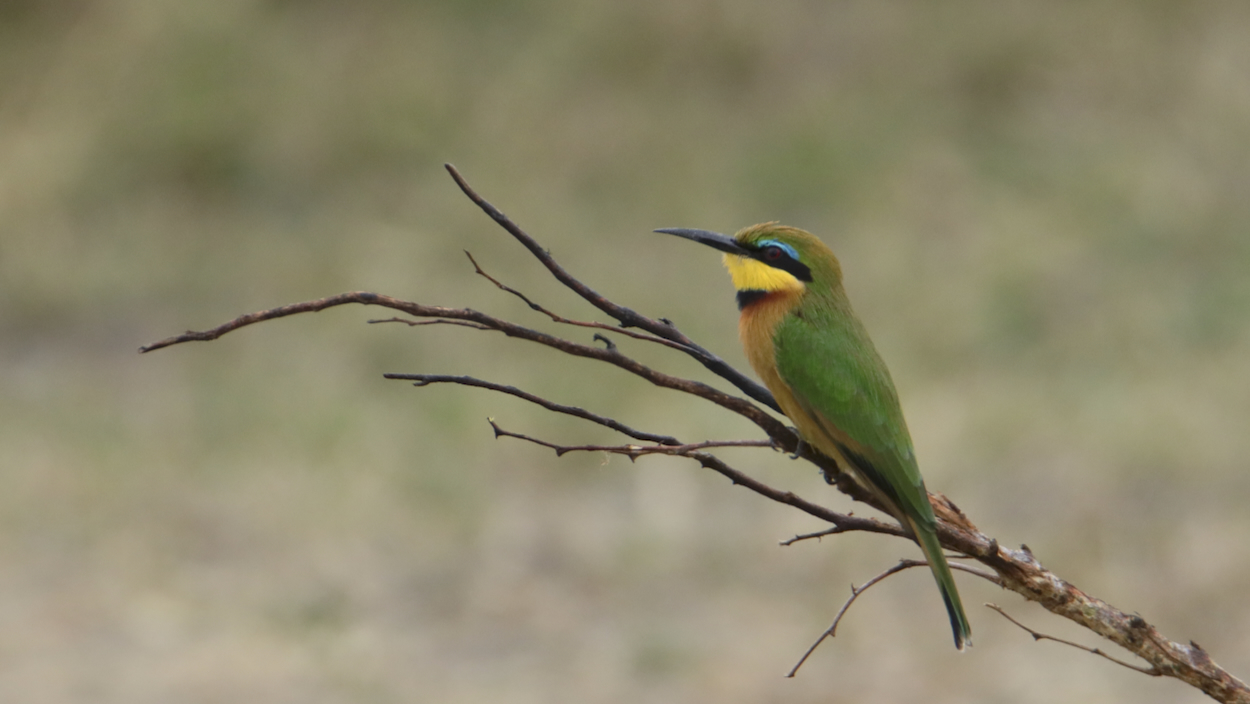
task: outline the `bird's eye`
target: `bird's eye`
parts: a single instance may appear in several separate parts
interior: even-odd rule
[[[782,260],[785,254],[781,247],[775,245],[771,245],[764,248],[763,252],[763,256],[766,261],[776,262]]]

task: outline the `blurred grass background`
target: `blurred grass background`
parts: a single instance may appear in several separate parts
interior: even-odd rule
[[[1242,2],[779,2],[363,1],[7,0],[0,7],[0,700],[31,702],[1200,702],[1200,694],[1028,636],[977,605],[992,599],[1040,630],[1099,644],[1016,597],[963,577],[979,647],[958,657],[929,576],[912,570],[870,592],[794,681],[781,678],[857,583],[916,550],[897,540],[855,535],[779,549],[777,541],[820,526],[679,460],[565,456],[492,437],[484,419],[560,442],[609,442],[611,434],[486,392],[384,382],[382,372],[473,373],[694,440],[755,435],[746,423],[607,369],[471,330],[363,325],[376,311],[338,308],[140,357],[137,346],[258,309],[358,288],[491,312],[549,329],[542,319],[472,274],[466,248],[493,274],[566,315],[603,318],[564,291],[456,190],[440,165],[447,160],[598,291],[652,316],[663,316],[740,366],[732,293],[715,255],[648,231],[666,225],[722,230],[775,219],[820,233],[841,256],[851,295],[895,375],[930,488],[947,493],[986,531],[1008,544],[1025,542],[1056,572],[1184,641],[1192,637],[1235,674],[1250,676],[1250,275],[1250,7]],[[845,510],[856,508],[779,454],[725,453],[743,470]],[[706,380],[697,365],[618,339],[630,354]]]

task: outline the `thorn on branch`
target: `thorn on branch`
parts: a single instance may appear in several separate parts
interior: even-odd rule
[[[779,545],[788,547],[798,542],[811,539],[819,539],[826,536],[846,532],[842,528],[835,526],[824,530],[812,533],[804,534],[800,534],[784,541],[780,541]]]
[[[592,339],[604,343],[606,349],[610,351],[617,351],[617,346],[612,340],[601,334],[595,333]]]

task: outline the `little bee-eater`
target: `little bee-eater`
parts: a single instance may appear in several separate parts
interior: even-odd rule
[[[971,645],[971,631],[948,563],[936,534],[936,522],[890,374],[852,308],[843,287],[841,266],[832,251],[813,235],[795,228],[768,223],[745,228],[732,237],[699,229],[657,229],[719,249],[735,286],[740,313],[739,334],[749,361],[786,415],[793,421],[803,441],[833,459],[885,505],[916,540],[928,560],[948,611],[956,646],[961,650]]]

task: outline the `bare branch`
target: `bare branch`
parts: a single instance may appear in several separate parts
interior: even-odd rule
[[[851,586],[851,595],[839,610],[829,628],[824,631],[802,656],[786,677],[794,677],[805,662],[826,639],[835,637],[838,625],[856,599],[869,588],[891,576],[907,569],[924,566],[928,568],[929,564],[926,560],[918,560],[904,559],[866,582],[860,587]],[[954,570],[964,571],[1001,585],[1001,581],[994,575],[962,564],[951,563],[950,567]]]
[[[454,325],[479,330],[489,330],[493,329],[484,325],[464,321],[454,320],[435,319],[429,320],[413,320],[397,317],[383,319],[372,319],[365,321],[369,324],[375,324],[396,323],[405,324],[411,327],[438,325]]]
[[[800,534],[786,540],[778,542],[780,546],[787,547],[799,542],[812,539],[818,540],[823,537],[830,535],[834,535],[843,532],[835,527],[807,534]]]
[[[572,355],[607,362],[659,386],[696,395],[734,412],[754,422],[771,438],[783,447],[794,447],[798,438],[789,427],[745,399],[727,394],[702,382],[671,376],[655,370],[623,354],[613,346],[605,349],[584,345],[515,324],[471,309],[458,309],[424,305],[370,292],[348,292],[320,299],[288,305],[244,315],[206,331],[191,331],[139,348],[144,353],[190,341],[211,341],[240,328],[273,319],[301,313],[321,311],[331,307],[347,304],[377,305],[393,309],[415,317],[474,323],[478,329],[499,331],[508,336],[536,342]]]
[[[670,436],[660,435],[637,430],[615,420],[599,415],[578,407],[559,404],[521,390],[515,387],[502,385],[467,376],[386,373],[383,378],[414,381],[414,386],[421,387],[438,383],[451,383],[482,388],[497,391],[529,401],[549,410],[581,418],[615,430],[629,437],[668,446],[682,446],[681,442]]]
[[[1006,549],[981,532],[944,497],[930,495],[939,520],[939,536],[944,546],[974,558],[995,571],[1004,587],[1042,605],[1051,612],[1069,619],[1122,647],[1146,661],[1163,675],[1179,679],[1201,690],[1215,700],[1229,704],[1250,704],[1250,687],[1214,662],[1202,648],[1193,642],[1185,645],[1172,641],[1161,634],[1158,629],[1136,614],[1129,614],[1081,590],[1042,566],[1025,545],[1017,550]]]
[[[602,452],[627,456],[632,462],[642,455],[652,455],[656,454],[678,456],[689,456],[699,450],[720,447],[771,447],[767,441],[734,440],[726,441],[706,441],[698,443],[670,445],[581,445],[569,446],[559,445],[526,435],[504,430],[492,419],[488,419],[496,438],[509,437],[523,440],[553,449],[558,457],[571,452]]]
[[[1150,673],[1180,679],[1221,702],[1250,704],[1250,687],[1216,664],[1203,649],[1191,641],[1187,646],[1170,640],[1138,615],[1128,614],[1084,592],[1043,567],[1025,546],[1011,551],[980,531],[954,503],[938,493],[930,495],[944,547],[974,558],[993,570],[999,585],[1089,629],[1147,661]],[[472,310],[427,306],[369,292],[351,292],[245,315],[203,332],[190,331],[139,349],[146,352],[186,342],[213,340],[241,327],[294,314],[319,311],[348,303],[383,306],[422,320],[394,318],[379,322],[403,322],[410,325],[448,324],[501,332],[507,336],[529,340],[571,355],[606,362],[659,386],[695,395],[751,420],[780,448],[797,454],[821,468],[828,482],[855,499],[882,508],[877,501],[842,472],[833,461],[798,443],[797,433],[762,408],[703,383],[664,374],[622,354],[608,338],[595,334],[607,347],[602,348],[576,343]],[[765,389],[683,335],[669,321],[648,318],[609,301],[570,275],[524,231],[474,192],[452,166],[446,166],[464,193],[539,259],[560,282],[619,322],[622,328],[638,328],[694,358],[762,404],[777,409],[775,401]],[[670,445],[665,435],[646,439],[657,449],[639,450],[632,446],[569,446],[565,451],[594,449],[632,455],[664,453],[687,457],[761,495],[829,522],[833,528],[787,542],[854,530],[909,537],[900,526],[838,513],[757,481],[695,445]],[[602,324],[560,320],[556,321],[619,332],[649,341],[653,338]],[[629,434],[627,426],[586,411],[581,417]],[[513,394],[561,413],[574,409],[520,392]],[[559,446],[504,431],[500,434],[514,436],[561,450]],[[977,572],[963,564],[951,563],[952,569]],[[483,388],[511,392],[482,381]]]
[[[1146,667],[1127,662],[1114,657],[1098,648],[1093,648],[1077,643],[1038,632],[1030,628],[1011,616],[1001,607],[992,603],[986,603],[985,606],[997,612],[1010,622],[1029,633],[1033,637],[1034,641],[1049,640],[1070,646],[1089,653],[1097,655],[1130,669],[1151,676],[1158,677],[1164,674],[1155,666]]]
[[[633,338],[666,346],[683,352],[687,351],[687,346],[650,334],[636,332],[617,325],[571,319],[559,315],[533,301],[524,294],[504,284],[483,270],[470,252],[466,251],[466,255],[475,268],[475,273],[487,279],[498,288],[519,298],[531,309],[548,316],[553,322],[575,326],[606,330]],[[607,338],[602,338],[605,343],[612,344]]]
[[[774,501],[791,506],[840,528],[839,532],[860,531],[908,537],[900,526],[872,519],[853,516],[836,512],[801,498],[791,492],[775,489],[730,466],[714,455],[688,447],[670,448],[663,454],[672,454],[696,460],[704,467],[725,476],[734,484],[744,487]],[[500,428],[494,421],[489,420],[496,437],[512,437],[553,449],[560,455],[583,447],[566,447]],[[634,446],[619,446],[618,454],[630,455]],[[596,446],[592,449],[602,451],[614,451],[606,446]],[[663,451],[658,448],[655,453]]]
[[[348,303],[354,303],[387,305],[384,301],[390,297],[361,292],[350,292],[311,301],[286,305],[267,310],[240,316],[228,322],[206,331],[189,331],[139,348],[139,353],[145,353],[182,343],[194,341],[211,341],[237,329],[253,324],[300,313],[317,312],[331,307]]]
[[[729,381],[750,397],[780,413],[780,408],[768,390],[731,366],[719,357],[695,343],[679,331],[671,322],[651,319],[605,298],[569,274],[551,255],[509,218],[477,193],[451,164],[445,164],[446,169],[464,193],[481,209],[529,250],[560,282],[596,307],[620,322],[622,327],[636,327],[679,344],[683,350],[714,373]]]

